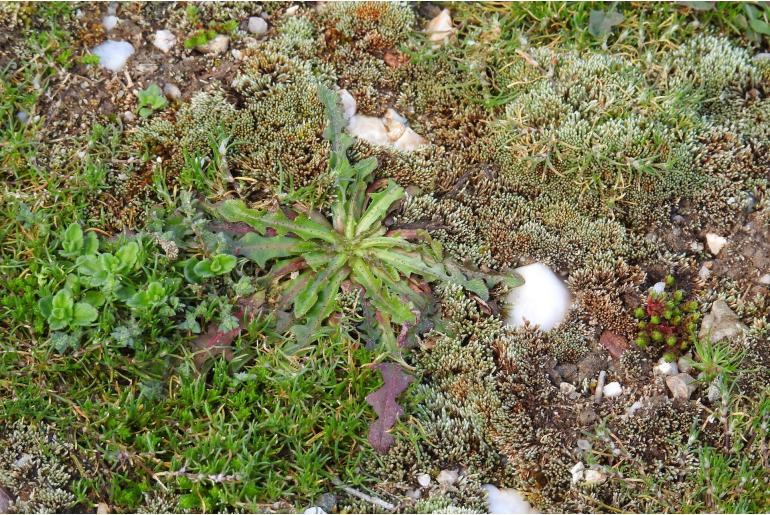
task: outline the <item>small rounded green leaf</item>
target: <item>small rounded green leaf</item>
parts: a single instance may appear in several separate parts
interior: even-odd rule
[[[115,255],[118,261],[118,265],[117,270],[123,272],[129,272],[134,269],[135,265],[136,265],[140,249],[138,244],[134,240],[121,246],[118,250]]]
[[[237,257],[227,254],[220,254],[211,258],[209,268],[214,275],[222,275],[230,272],[235,266],[237,262]]]
[[[73,317],[73,323],[78,326],[86,326],[92,324],[98,317],[98,311],[91,305],[85,302],[79,302],[74,306]]]
[[[66,257],[75,257],[80,255],[82,250],[84,241],[82,229],[78,223],[71,223],[63,233],[62,242],[62,250],[60,254]]]
[[[98,252],[99,242],[96,233],[92,232],[88,232],[85,236],[82,252],[85,255],[93,255]]]

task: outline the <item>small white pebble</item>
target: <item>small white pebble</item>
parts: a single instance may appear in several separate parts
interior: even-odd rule
[[[564,320],[571,305],[571,295],[563,281],[547,265],[540,263],[533,263],[514,270],[524,279],[524,284],[511,290],[506,299],[509,309],[506,325],[513,327],[523,327],[527,321],[532,325],[538,325],[542,331],[548,331],[558,326]]]
[[[586,450],[590,450],[592,447],[591,443],[588,440],[584,439],[578,439],[576,442],[578,448],[585,451]]]
[[[175,45],[177,41],[175,35],[168,30],[156,30],[153,41],[153,45],[164,53],[168,53]]]
[[[641,400],[637,400],[639,401],[636,401],[628,408],[626,412],[626,416],[629,417],[634,416],[637,411],[643,407],[643,403]]]
[[[569,396],[576,391],[576,387],[572,384],[567,382],[561,382],[559,386],[560,391],[563,395],[568,396]]]
[[[221,34],[217,34],[213,39],[204,44],[197,47],[197,50],[203,53],[213,55],[220,55],[226,51],[229,47],[230,39],[228,36]]]
[[[174,84],[170,83],[166,83],[163,87],[163,92],[166,97],[171,100],[177,100],[181,98],[182,94],[181,90]]]
[[[326,514],[327,512],[320,507],[314,506],[307,508],[304,512],[305,515],[309,515],[313,514],[322,515]]]
[[[588,484],[595,485],[604,482],[606,478],[605,474],[599,471],[595,470],[586,470],[584,473],[584,481]]]
[[[577,462],[570,470],[572,478],[572,484],[576,483],[583,479],[584,472],[585,468],[584,464],[581,462]]]
[[[456,469],[450,470],[442,470],[439,474],[437,478],[437,482],[445,486],[449,486],[455,483],[458,479],[459,475]]]
[[[20,122],[25,125],[28,123],[29,119],[29,115],[24,111],[18,111],[16,115],[16,116],[19,121]]]
[[[699,269],[698,276],[703,280],[707,280],[710,276],[711,275],[711,271],[704,265]]]
[[[422,487],[426,487],[430,485],[431,481],[431,479],[430,475],[426,473],[422,473],[417,476],[417,480],[418,484]]]
[[[287,8],[285,12],[286,16],[294,16],[297,12],[299,9],[299,5],[294,5],[288,8]]]
[[[338,92],[343,110],[344,119],[349,120],[356,114],[357,108],[357,103],[354,97],[345,89],[340,89]]]
[[[717,234],[713,233],[706,233],[706,244],[712,254],[716,256],[727,243],[727,239]]]
[[[120,21],[118,17],[113,15],[108,15],[110,16],[105,16],[102,20],[102,24],[105,31],[110,31],[114,29]]]
[[[770,274],[765,274],[759,278],[759,283],[762,284],[766,285],[770,285]]]
[[[93,54],[99,57],[101,67],[115,72],[120,71],[124,66],[130,57],[135,51],[133,45],[126,41],[119,41],[109,40],[92,49]]]
[[[654,368],[654,372],[659,375],[665,376],[676,375],[679,371],[676,362],[669,362],[662,358],[661,358],[658,363]]]
[[[665,290],[665,283],[663,282],[658,282],[653,285],[649,290],[651,292],[655,292],[653,293],[659,294],[663,293]]]
[[[430,20],[426,28],[426,31],[429,35],[430,40],[433,42],[433,48],[437,48],[447,42],[453,31],[452,26],[452,21],[449,9],[443,9],[437,16]]]
[[[249,32],[258,36],[261,36],[267,33],[268,29],[268,25],[266,21],[262,18],[257,16],[251,16],[248,21],[248,30]]]
[[[487,492],[488,496],[487,500],[488,510],[488,514],[526,514],[533,513],[532,507],[523,495],[516,490],[509,488],[498,488],[490,484],[486,484],[482,486]]]
[[[610,382],[604,386],[602,391],[604,396],[608,398],[612,398],[620,396],[622,393],[622,385],[618,382]]]

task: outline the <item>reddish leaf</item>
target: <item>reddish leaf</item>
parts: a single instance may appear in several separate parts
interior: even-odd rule
[[[233,314],[238,320],[238,327],[226,332],[220,331],[217,324],[210,324],[206,332],[195,339],[190,344],[194,353],[193,357],[196,367],[200,370],[205,362],[210,358],[223,355],[227,361],[232,360],[234,356],[231,345],[234,340],[241,332],[244,326],[252,320],[257,310],[263,302],[263,298],[258,294],[249,299],[243,299],[238,302],[239,307]]]
[[[234,236],[243,235],[249,233],[255,232],[257,231],[244,222],[230,222],[214,221],[209,223],[209,229],[213,232],[223,232]]]
[[[405,374],[402,368],[397,363],[382,363],[374,366],[381,372],[384,382],[383,386],[366,397],[367,403],[372,406],[379,418],[370,425],[368,440],[377,452],[385,454],[396,441],[388,431],[393,427],[403,411],[397,401],[397,397],[408,387],[413,378]]]
[[[383,59],[387,65],[391,68],[398,68],[409,62],[409,57],[397,51],[389,50],[385,52]]]
[[[607,349],[610,354],[614,359],[618,359],[626,350],[628,346],[627,340],[623,337],[609,330],[605,330],[600,337],[600,344]]]

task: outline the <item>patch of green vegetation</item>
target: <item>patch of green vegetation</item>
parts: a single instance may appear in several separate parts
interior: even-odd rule
[[[416,320],[414,311],[425,307],[427,300],[417,287],[414,291],[410,285],[420,279],[430,281],[445,281],[461,285],[484,300],[489,298],[487,286],[480,277],[468,279],[463,271],[444,260],[440,247],[412,243],[397,233],[389,235],[383,222],[394,203],[405,197],[404,189],[390,180],[377,190],[371,183],[371,175],[378,163],[372,157],[351,165],[346,155],[354,139],[341,133],[343,122],[336,94],[320,85],[321,97],[327,107],[330,119],[326,134],[332,145],[330,168],[335,179],[336,195],[330,209],[333,217],[329,221],[319,212],[299,207],[291,220],[280,210],[270,213],[248,209],[242,200],[227,200],[216,208],[218,214],[231,222],[245,222],[257,231],[244,235],[237,244],[242,254],[263,267],[269,262],[274,263],[267,280],[275,283],[288,273],[300,271],[298,275],[270,293],[283,299],[278,308],[284,303],[292,303],[294,317],[303,324],[294,325],[292,329],[300,345],[306,345],[316,338],[323,322],[333,312],[338,291],[346,280],[364,289],[367,300],[377,315],[374,324],[380,328],[380,344],[394,357],[398,357],[398,344],[390,322],[399,325],[413,324]],[[506,281],[510,288],[521,284],[514,276]],[[276,235],[264,236],[268,229],[275,231]],[[430,242],[430,237],[425,232],[422,237]],[[496,283],[502,280],[501,276],[494,278]]]
[[[91,510],[106,501],[114,511],[259,511],[305,507],[340,479],[413,511],[486,510],[483,482],[518,488],[544,511],[767,510],[766,448],[768,413],[762,326],[766,305],[756,300],[752,340],[729,343],[690,342],[702,390],[717,387],[719,399],[668,403],[665,388],[650,381],[645,353],[630,348],[612,371],[642,378],[617,399],[591,405],[596,422],[581,423],[584,403],[566,399],[544,371],[581,364],[602,329],[633,337],[635,324],[627,299],[642,282],[651,259],[688,267],[703,256],[659,242],[676,210],[686,216],[681,229],[733,226],[749,192],[766,209],[767,65],[756,53],[767,47],[767,7],[755,4],[557,4],[450,4],[456,30],[448,44],[434,49],[420,30],[425,21],[414,6],[392,3],[333,4],[284,17],[282,4],[202,4],[168,7],[188,48],[203,44],[261,8],[271,13],[271,33],[244,53],[236,79],[180,105],[174,116],[150,116],[162,108],[157,89],[140,107],[148,117],[127,146],[119,123],[105,119],[80,137],[48,139],[53,120],[41,120],[40,94],[56,94],[73,55],[73,8],[62,4],[2,4],[0,19],[28,38],[14,62],[0,73],[0,217],[0,376],[0,440],[5,445],[29,426],[48,455],[55,437],[67,446],[55,484],[33,475],[50,501],[39,508]],[[538,260],[568,275],[575,305],[564,325],[549,333],[506,329],[497,313],[506,311],[469,282],[441,264],[444,250],[464,265],[497,268]],[[378,116],[390,105],[432,144],[410,155],[358,142],[339,154],[322,135],[324,107],[316,95],[316,83],[344,87],[356,97],[359,113]],[[396,442],[389,454],[375,457],[363,436],[374,417],[362,400],[381,383],[369,364],[383,360],[380,343],[397,339],[378,311],[398,321],[412,351],[402,357],[414,370],[413,394],[402,400],[408,418],[383,432]],[[259,234],[203,217],[193,198],[218,199],[240,197]],[[580,456],[610,478],[599,486],[573,485],[569,479],[579,438],[588,438],[595,451]],[[416,490],[415,473],[455,467],[464,475],[451,490],[432,484],[414,504],[405,494]],[[303,325],[314,310],[324,314],[314,344],[298,352],[290,324]],[[271,291],[269,283],[285,260],[299,262],[301,249],[322,257]],[[387,263],[360,254],[372,238],[392,252],[419,254],[419,261]],[[350,265],[349,285],[325,282],[324,264]],[[18,489],[5,470],[26,451],[0,454],[0,486]],[[428,297],[423,279],[439,279],[419,323],[412,310]],[[694,298],[734,294],[697,284]],[[671,292],[671,323],[688,304]],[[591,377],[573,381],[577,393],[588,399]],[[239,243],[265,244],[236,259]],[[246,298],[257,306],[252,317],[239,312]],[[288,313],[275,308],[279,289]],[[325,228],[309,237],[309,221]],[[660,402],[647,404],[648,388]],[[116,217],[112,207],[130,206]]]
[[[63,439],[76,446],[75,455],[89,470],[70,468],[69,472],[77,478],[72,488],[82,506],[103,498],[116,510],[136,510],[157,488],[167,488],[178,498],[178,507],[212,512],[239,508],[258,512],[263,504],[283,500],[300,507],[328,488],[328,478],[339,476],[351,484],[360,480],[355,468],[366,459],[368,444],[364,441],[369,417],[363,397],[377,385],[373,372],[365,365],[372,356],[336,335],[325,338],[300,360],[283,355],[279,337],[263,334],[256,322],[236,346],[255,358],[235,371],[225,360],[217,361],[209,374],[199,375],[182,356],[189,355],[181,342],[157,342],[129,357],[113,352],[96,342],[85,344],[73,357],[52,354],[40,347],[24,344],[4,348],[0,373],[4,378],[14,377],[19,366],[27,367],[26,376],[0,382],[4,401],[0,405],[0,421],[27,418],[49,421]]]
[[[648,295],[643,306],[636,309],[634,314],[637,321],[637,336],[634,341],[640,348],[647,348],[651,345],[664,349],[662,355],[665,360],[671,362],[675,361],[693,345],[698,343],[698,331],[700,315],[698,302],[694,300],[685,302],[685,294],[684,290],[666,291],[666,289],[674,288],[676,282],[673,276],[667,275],[664,280],[664,289],[661,293],[651,291]]]
[[[137,92],[139,115],[144,118],[148,117],[167,106],[168,103],[162,91],[158,85],[153,83],[149,85],[146,89]]]

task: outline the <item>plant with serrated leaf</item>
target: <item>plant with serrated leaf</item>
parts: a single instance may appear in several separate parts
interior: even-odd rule
[[[321,85],[320,93],[330,120],[324,135],[331,143],[330,168],[335,178],[336,199],[331,204],[331,218],[297,203],[290,209],[249,209],[242,200],[226,200],[214,207],[217,214],[230,222],[244,222],[255,230],[236,240],[236,251],[262,267],[272,265],[265,279],[277,288],[279,302],[293,307],[294,324],[292,330],[301,345],[309,343],[322,333],[323,322],[334,312],[337,294],[344,282],[349,281],[364,290],[366,299],[376,310],[376,318],[382,331],[381,339],[385,349],[397,355],[398,345],[391,324],[405,325],[415,323],[417,311],[427,302],[421,281],[446,281],[459,284],[485,301],[488,296],[487,282],[495,283],[504,278],[469,273],[442,256],[441,247],[425,233],[420,234],[422,241],[412,242],[385,227],[384,220],[395,204],[405,196],[405,189],[390,180],[372,182],[372,174],[378,162],[372,157],[353,164],[347,159],[347,151],[354,140],[341,132],[344,125],[336,94]],[[512,287],[520,284],[515,276],[506,278]]]

